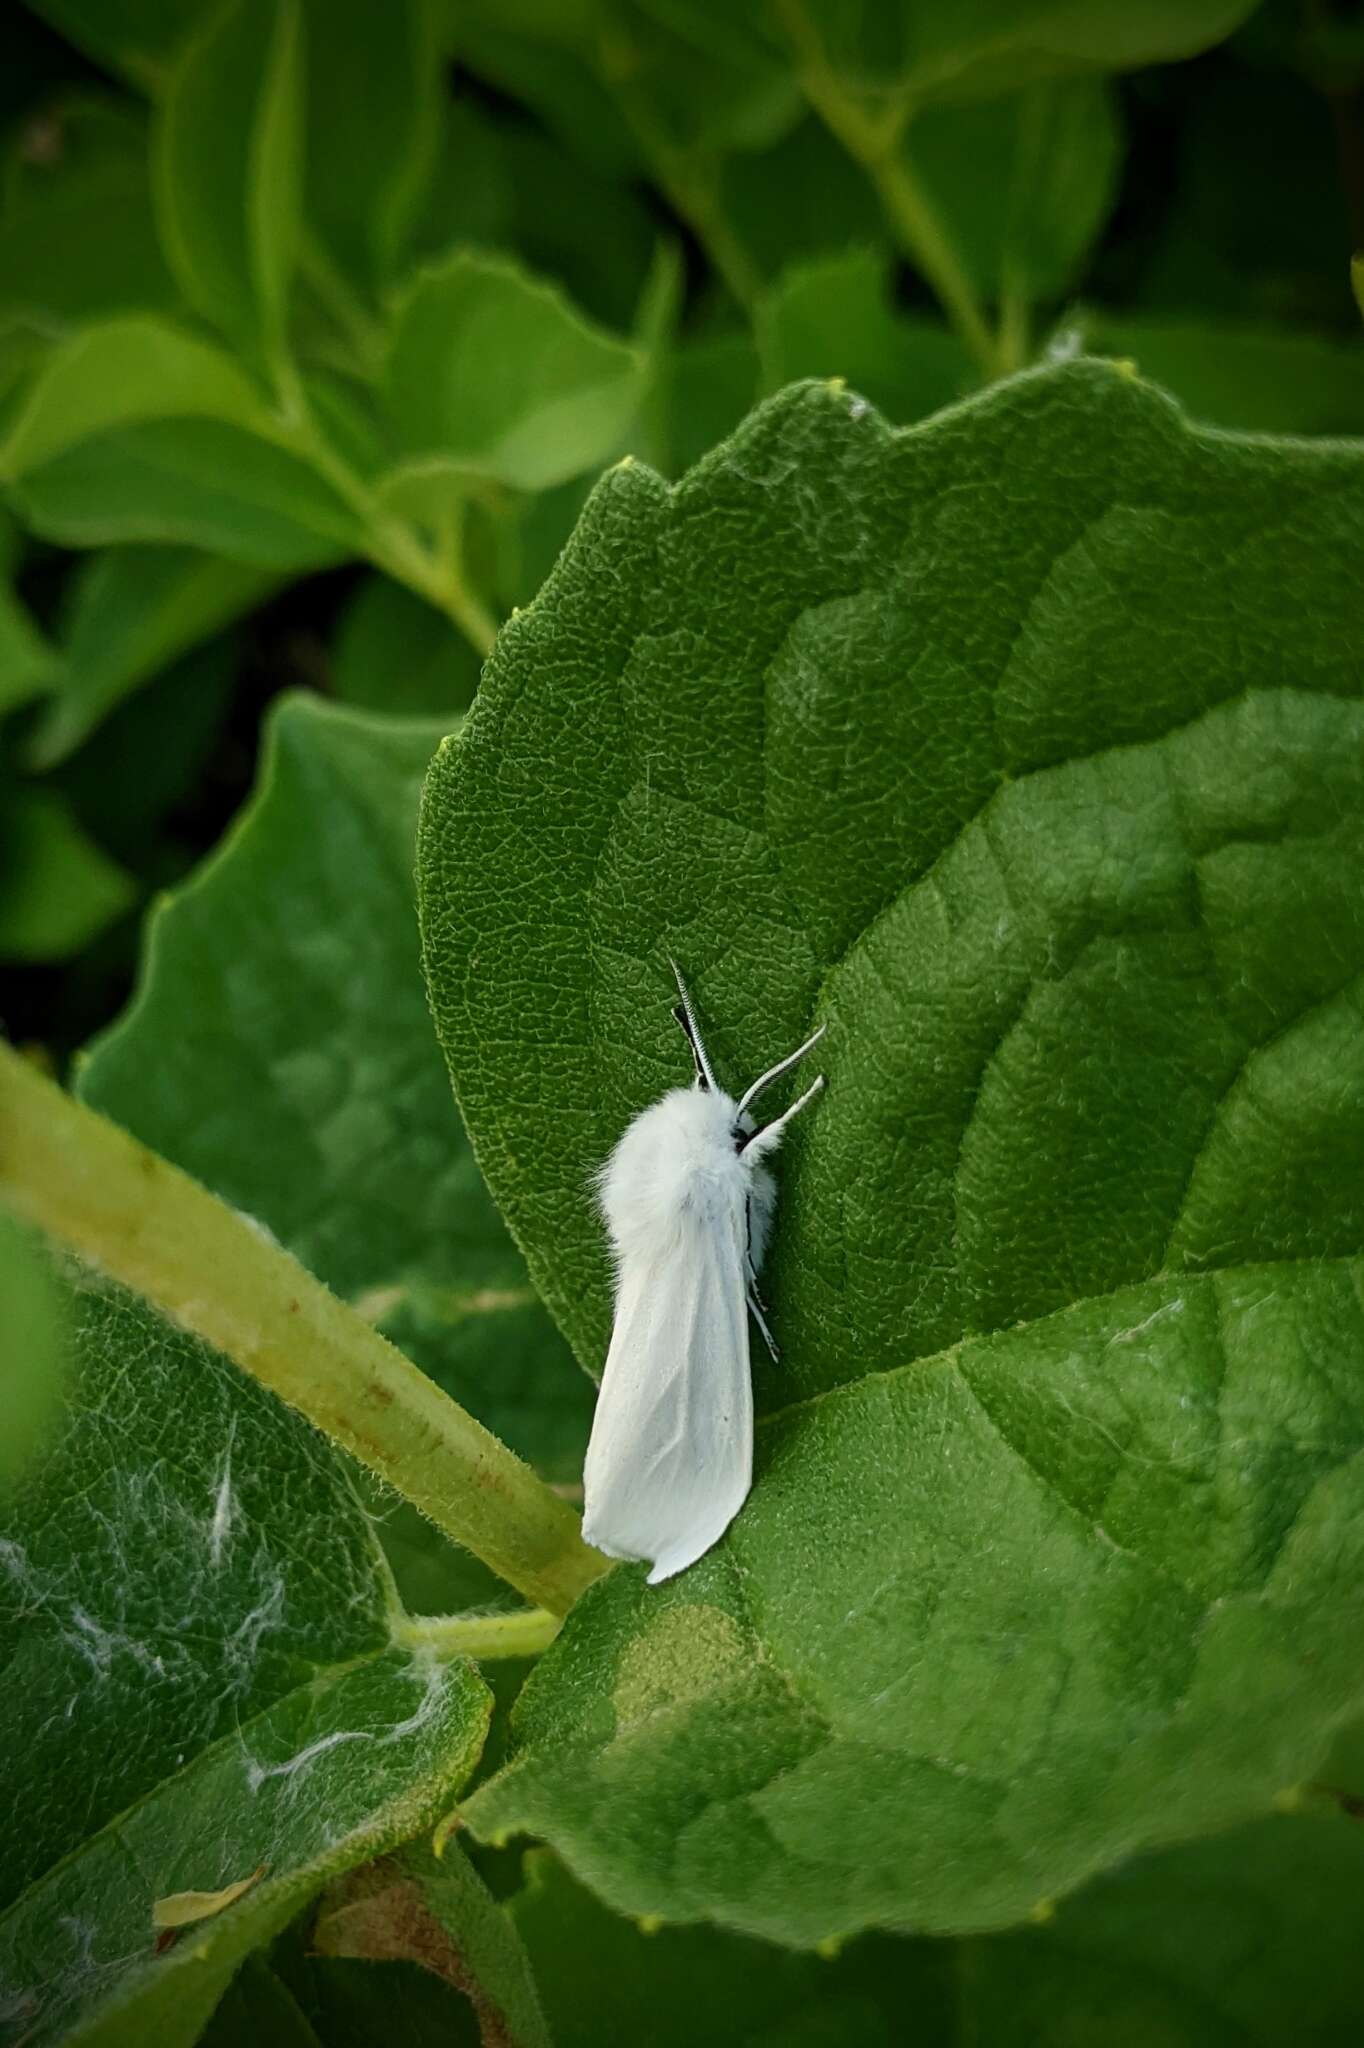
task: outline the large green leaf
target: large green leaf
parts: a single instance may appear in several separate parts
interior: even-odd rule
[[[54,1429],[61,1408],[64,1370],[64,1330],[60,1293],[43,1248],[5,1212],[0,1212],[0,1297],[5,1309],[0,1321],[0,1388],[3,1392],[5,1427],[0,1436],[0,1493],[11,1487]]]
[[[327,1878],[402,1841],[435,1815],[476,1759],[488,1713],[487,1692],[466,1660],[443,1663],[394,1647],[395,1598],[381,1554],[334,1457],[305,1425],[204,1346],[171,1330],[129,1297],[93,1290],[78,1298],[76,1407],[61,1444],[15,1498],[0,1549],[7,1726],[0,1966],[7,2017],[21,2020],[33,2045],[62,2039],[171,2048],[192,2042],[240,1958],[285,1923]],[[260,1880],[235,1905],[187,1930],[168,1954],[154,1954],[153,1902],[185,1890],[215,1891],[261,1870]]]
[[[611,1279],[588,1180],[630,1117],[688,1069],[669,1011],[669,953],[689,975],[720,1075],[741,1083],[824,1021],[829,1092],[790,1143],[770,1283],[782,1363],[755,1359],[759,1482],[721,1550],[662,1593],[622,1570],[588,1594],[526,1692],[517,1756],[471,1806],[480,1827],[536,1827],[619,1905],[809,1940],[877,1920],[944,1928],[1004,1924],[1135,1846],[1251,1815],[1306,1768],[1364,1681],[1360,1579],[1364,1337],[1352,1263],[1364,1243],[1364,1065],[1358,1019],[1364,955],[1364,727],[1355,650],[1364,453],[1202,432],[1120,368],[1091,361],[1024,377],[900,434],[827,385],[782,394],[672,491],[636,465],[603,480],[542,599],[503,631],[463,738],[432,765],[418,857],[428,978],[438,1026],[482,1164],[552,1308],[589,1368],[605,1355]]]
[[[87,1057],[79,1082],[83,1096],[264,1225],[338,1293],[361,1304],[406,1350],[553,1479],[576,1477],[590,1392],[530,1289],[524,1266],[487,1195],[456,1116],[427,1014],[418,965],[411,859],[420,778],[444,727],[430,720],[385,719],[296,696],[274,714],[259,791],[222,850],[152,916],[143,979],[133,1006]]]
[[[272,366],[279,362],[298,242],[303,164],[303,27],[300,0],[228,0],[187,45],[160,107],[153,160],[154,190],[165,253],[189,304],[233,338]]]
[[[644,367],[641,352],[583,320],[558,293],[501,259],[460,251],[423,271],[398,310],[386,375],[387,404],[409,464],[419,478],[426,463],[457,477],[488,479],[537,491],[600,465],[617,451],[639,401]]]

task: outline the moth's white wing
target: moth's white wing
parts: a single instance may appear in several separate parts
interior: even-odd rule
[[[746,1306],[745,1227],[742,1203],[716,1196],[715,1202],[684,1210],[665,1256],[628,1258],[619,1274],[615,1321],[585,1465],[584,1537],[609,1556],[651,1560],[650,1585],[684,1570],[720,1539],[751,1487],[753,1419]]]

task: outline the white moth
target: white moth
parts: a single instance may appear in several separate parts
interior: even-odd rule
[[[822,1036],[824,1027],[750,1086],[738,1101],[718,1087],[680,974],[674,965],[681,1000],[673,1013],[688,1038],[696,1071],[693,1086],[671,1090],[632,1121],[598,1176],[598,1194],[616,1262],[615,1319],[585,1464],[583,1535],[595,1547],[611,1557],[651,1561],[648,1584],[657,1584],[690,1566],[721,1538],[752,1486],[753,1415],[747,1315],[750,1311],[774,1358],[778,1356],[756,1287],[769,1234],[776,1189],[763,1161],[776,1150],[786,1125],[825,1085],[821,1074],[786,1112],[759,1130],[749,1112],[759,1093],[794,1066]]]

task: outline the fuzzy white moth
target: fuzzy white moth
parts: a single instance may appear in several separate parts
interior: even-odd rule
[[[792,1068],[823,1035],[824,1026],[735,1099],[717,1085],[681,975],[673,965],[681,1000],[673,1013],[688,1038],[696,1073],[692,1087],[673,1089],[632,1121],[598,1176],[599,1201],[616,1261],[615,1319],[585,1464],[583,1535],[609,1557],[651,1561],[648,1583],[657,1584],[691,1565],[719,1540],[750,1492],[752,1471],[753,1414],[747,1315],[750,1311],[775,1359],[777,1353],[756,1286],[773,1214],[775,1185],[763,1162],[777,1148],[786,1125],[825,1085],[822,1075],[780,1116],[759,1130],[749,1110],[760,1092]]]

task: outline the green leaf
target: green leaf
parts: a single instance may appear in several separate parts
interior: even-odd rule
[[[0,717],[52,687],[60,658],[16,593],[8,576],[8,563],[0,572]]]
[[[898,2048],[910,2037],[917,2048],[938,2048],[953,2040],[951,1972],[956,1958],[950,1944],[872,1936],[851,1945],[834,1959],[788,1953],[767,1944],[711,1929],[646,1928],[609,1912],[546,1850],[534,1850],[525,1857],[525,1885],[508,1907],[530,1957],[557,2048],[624,2048],[647,2041],[650,2048],[689,2048],[697,2041],[813,2048],[845,2042],[864,2048]],[[906,2015],[913,2013],[913,2035],[906,2036]]]
[[[1142,1859],[1063,1904],[1040,1931],[964,1945],[961,1979],[967,1986],[964,2037],[1000,2048],[1054,2048],[1095,2039],[1136,2048],[1155,2042],[1174,2048],[1271,2048],[1286,2040],[1342,2045],[1352,2039],[1364,2001],[1364,1965],[1356,1935],[1364,1894],[1364,1830],[1344,1820],[1264,1819],[1205,1843]]]
[[[425,1846],[411,1846],[398,1857],[384,1860],[333,1889],[314,1928],[309,1949],[320,1957],[412,1962],[473,2002],[484,2037],[508,2048],[549,2048],[550,2040],[523,1945],[508,1914],[491,1895],[458,1846],[451,1843],[439,1860]]]
[[[317,566],[358,550],[364,535],[353,506],[292,447],[292,437],[232,356],[160,318],[129,316],[86,328],[53,350],[25,394],[0,443],[0,479],[18,483],[16,498],[26,522],[47,537],[78,547],[128,541],[190,545],[279,572]]]
[[[303,0],[307,70],[306,211],[333,260],[371,292],[387,284],[406,250],[436,158],[443,108],[438,0],[400,0],[377,9],[366,0]],[[357,125],[363,121],[364,147],[357,147]]]
[[[1364,1239],[1362,714],[1354,652],[1364,461],[1359,449],[1197,433],[1164,398],[1107,363],[1029,374],[901,434],[828,386],[785,392],[671,492],[637,465],[604,478],[541,600],[502,631],[462,741],[432,764],[419,843],[420,898],[432,1009],[482,1165],[548,1302],[589,1368],[605,1355],[612,1289],[588,1178],[637,1111],[688,1071],[669,1011],[670,953],[688,974],[719,1073],[739,1085],[826,1021],[828,1093],[790,1143],[769,1285],[782,1362],[753,1359],[760,1428],[756,1489],[720,1550],[661,1593],[622,1569],[586,1596],[526,1691],[515,1759],[469,1806],[481,1830],[534,1827],[616,1905],[807,1941],[877,1921],[944,1929],[1005,1924],[1145,1841],[1191,1835],[1257,1812],[1307,1769],[1363,1681],[1359,1563],[1364,1338],[1353,1265]]]
[[[1076,72],[1113,72],[1189,57],[1226,37],[1252,13],[1257,0],[1139,0],[1120,9],[1079,6],[1068,0],[985,0],[969,7],[907,0],[886,7],[877,0],[790,0],[778,17],[798,50],[815,40],[825,62],[849,89],[874,101],[892,97],[911,107],[988,98],[1038,80]],[[687,0],[689,11],[721,17],[721,0]]]
[[[995,300],[1013,291],[1028,302],[1059,298],[1072,286],[1115,201],[1123,146],[1112,94],[1103,80],[1081,77],[1042,81],[1006,98],[979,105],[926,110],[911,126],[905,147],[975,288]]]
[[[720,204],[764,277],[770,280],[789,265],[819,256],[836,256],[853,247],[880,244],[885,234],[880,208],[864,174],[818,120],[809,115],[772,146],[760,152],[738,152],[725,159],[719,175]]]
[[[174,60],[185,39],[214,8],[214,0],[26,0],[36,12],[97,61],[146,85],[162,76]]]
[[[128,1296],[92,1290],[78,1299],[76,1408],[61,1445],[17,1498],[0,1550],[10,1726],[2,1770],[9,1827],[0,1878],[0,1975],[31,2042],[191,2044],[240,1959],[285,1924],[327,1879],[395,1845],[434,1819],[478,1757],[489,1699],[471,1664],[416,1658],[392,1644],[395,1603],[380,1553],[334,1458],[307,1426],[204,1346],[171,1330]],[[155,1956],[151,1911],[158,1897],[233,1884],[265,1865],[263,1876],[244,1897]]]
[[[0,225],[0,324],[20,323],[50,334],[63,333],[75,324],[135,310],[169,310],[176,302],[176,291],[161,254],[150,198],[145,125],[122,101],[91,96],[72,99],[47,113],[54,137],[54,152],[24,163],[13,179]]]
[[[536,1300],[521,1260],[486,1192],[453,1108],[419,979],[411,867],[418,790],[442,724],[379,718],[300,696],[287,699],[273,716],[259,790],[222,849],[151,918],[142,983],[131,1009],[93,1049],[81,1072],[81,1095],[258,1220],[337,1293],[357,1303],[458,1398],[553,1479],[577,1478],[591,1393]]]
[[[154,419],[207,417],[253,433],[270,431],[270,414],[252,382],[229,355],[165,320],[154,316],[126,315],[86,328],[52,351],[0,444],[0,476],[12,481],[108,429]]]
[[[418,245],[423,258],[443,255],[459,243],[492,251],[515,249],[531,270],[560,284],[577,305],[609,325],[623,330],[630,324],[652,253],[657,227],[642,193],[568,151],[555,137],[498,118],[473,99],[456,99],[449,111],[444,146],[421,222]]]
[[[481,663],[466,639],[453,628],[450,619],[386,577],[369,574],[357,587],[337,621],[329,678],[337,696],[351,705],[374,711],[433,716],[465,709],[476,690]]]
[[[1364,1969],[1355,1932],[1364,1892],[1364,1830],[1339,1821],[1276,1818],[1139,1861],[1086,1889],[1026,1933],[949,1942],[864,1936],[829,1961],[789,1953],[710,1928],[643,1930],[605,1910],[543,1849],[526,1856],[526,1886],[509,1907],[529,1951],[558,2048],[668,2048],[700,2038],[757,2044],[902,2043],[912,2013],[916,2048],[1064,2048],[1101,2040],[1125,2048],[1248,2048],[1287,2041],[1349,2042],[1364,1991]]]
[[[79,952],[92,938],[130,906],[138,894],[133,879],[86,834],[62,797],[50,790],[10,785],[0,790],[0,959],[34,962],[62,961]]]
[[[274,369],[280,362],[299,233],[303,145],[302,21],[299,0],[230,0],[187,45],[159,110],[153,157],[153,186],[166,256],[191,307]]]
[[[0,1435],[0,1497],[9,1492],[54,1431],[62,1409],[65,1369],[65,1329],[59,1290],[44,1252],[30,1234],[0,1210],[0,1297],[5,1307],[0,1323],[0,1387],[3,1391],[5,1426]]]
[[[1312,335],[1241,323],[1142,316],[1084,314],[1077,324],[1088,349],[1132,360],[1144,376],[1170,390],[1195,417],[1222,426],[1282,433],[1339,435],[1364,433],[1364,361],[1357,343],[1335,343]]]
[[[761,307],[757,330],[767,390],[804,377],[841,378],[897,423],[910,423],[958,399],[978,381],[969,357],[959,341],[937,320],[894,312],[889,301],[886,258],[870,250],[856,250],[803,265],[784,274]]]
[[[34,767],[50,768],[76,750],[119,702],[173,663],[181,655],[266,599],[280,580],[269,571],[183,548],[113,548],[80,565],[63,630],[60,671],[53,683],[54,697],[30,743],[30,761]]]
[[[493,480],[529,490],[543,489],[603,463],[618,451],[640,399],[644,364],[640,352],[582,319],[559,293],[502,260],[458,252],[422,273],[399,307],[386,376],[387,406],[412,470],[420,474],[423,457],[457,477]]]

